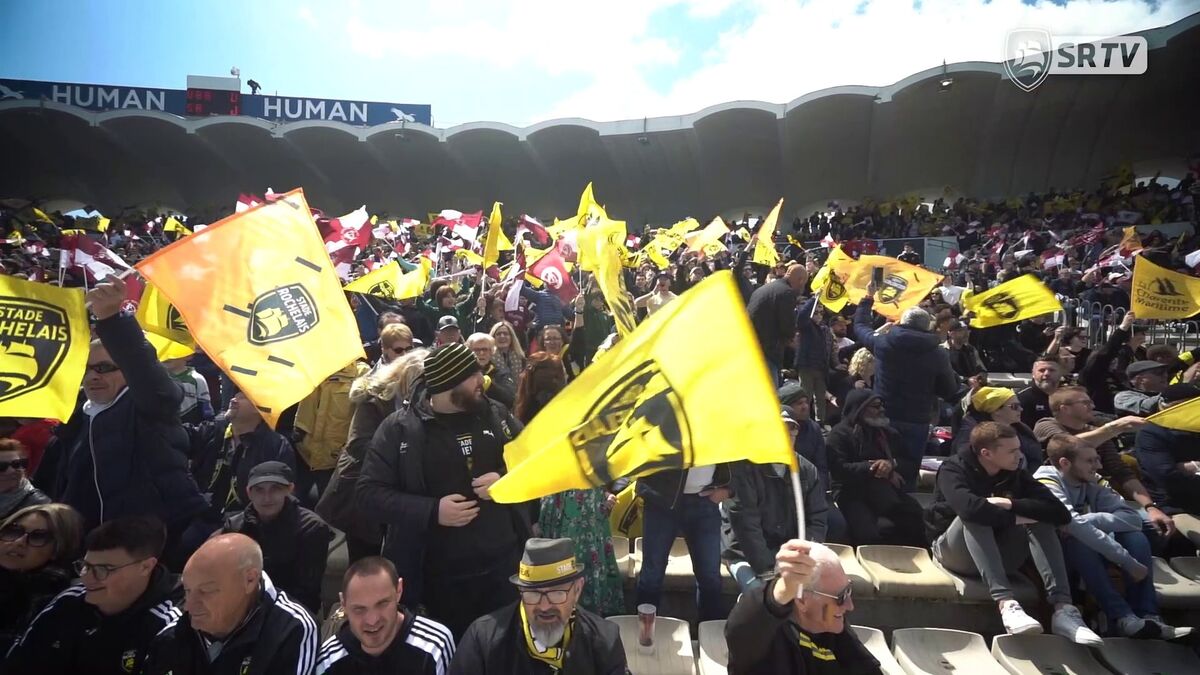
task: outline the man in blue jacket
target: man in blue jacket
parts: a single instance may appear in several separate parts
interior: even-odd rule
[[[1135,453],[1146,490],[1158,506],[1169,515],[1183,513],[1200,514],[1200,433],[1170,429],[1149,421],[1137,431]],[[1160,406],[1164,409],[1185,403],[1200,396],[1200,388],[1193,384],[1180,383],[1171,385],[1164,390]]]
[[[92,342],[83,383],[84,400],[69,421],[56,430],[44,483],[54,500],[72,505],[83,517],[88,530],[112,519],[126,516],[155,515],[167,525],[168,535],[165,559],[169,567],[182,562],[214,528],[196,518],[206,511],[206,504],[188,470],[186,455],[188,436],[178,417],[183,392],[158,359],[134,317],[121,309],[126,297],[125,281],[111,276],[86,294],[92,313],[98,318],[94,330],[99,339]]]
[[[898,472],[904,480],[905,489],[911,491],[916,487],[920,464],[928,442],[932,422],[938,408],[938,399],[953,401],[959,397],[958,385],[946,351],[940,347],[940,339],[931,331],[932,318],[925,310],[918,308],[907,309],[901,316],[899,323],[886,332],[877,334],[872,324],[872,311],[875,289],[873,285],[868,290],[868,296],[858,305],[854,319],[855,338],[873,353],[876,359],[875,391],[883,400],[893,427],[900,435],[900,447],[894,449]]]

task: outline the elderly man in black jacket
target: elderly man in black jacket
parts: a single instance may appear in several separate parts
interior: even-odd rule
[[[355,495],[360,507],[388,525],[383,552],[405,580],[404,603],[413,606],[422,601],[432,617],[447,626],[458,638],[475,618],[506,604],[517,595],[506,579],[519,559],[522,543],[529,534],[528,514],[524,505],[497,504],[490,499],[489,488],[506,470],[502,447],[522,429],[504,406],[487,398],[483,392],[483,378],[477,360],[467,346],[453,342],[430,351],[424,361],[424,390],[414,392],[411,408],[397,411],[385,418],[369,444]]]
[[[778,574],[771,582],[743,593],[727,619],[725,634],[729,651],[728,670],[731,675],[834,675],[881,675],[880,665],[848,626],[847,614],[853,611],[852,583],[843,570],[836,554],[823,545],[806,541],[792,540],[783,544],[775,558]]]
[[[1020,466],[1020,445],[1013,427],[990,421],[979,423],[971,432],[970,448],[945,460],[938,471],[934,501],[926,514],[926,525],[935,558],[948,570],[960,574],[982,577],[999,609],[1004,627],[1011,634],[1043,633],[1043,626],[1024,612],[1009,586],[1008,578],[1031,556],[1041,576],[1049,600],[1056,607],[1052,620],[1052,632],[1082,645],[1099,646],[1102,640],[1084,624],[1078,609],[1072,606],[1069,581],[1057,529],[1070,522],[1070,515],[1063,503],[1046,487]]]
[[[68,422],[57,429],[36,481],[50,496],[75,508],[83,517],[88,529],[120,516],[155,515],[168,527],[167,564],[176,568],[215,526],[200,519],[207,506],[187,467],[188,436],[178,417],[182,391],[160,362],[134,317],[122,311],[126,291],[123,279],[112,277],[96,285],[86,296],[97,319],[95,330],[99,339],[92,343],[83,384],[84,400]]]
[[[939,398],[950,402],[960,398],[958,381],[950,365],[948,352],[940,346],[940,340],[932,330],[932,318],[925,310],[914,307],[902,313],[899,323],[886,332],[876,334],[872,322],[875,290],[871,287],[871,294],[858,305],[854,319],[855,338],[873,353],[876,359],[875,389],[887,407],[892,427],[899,433],[900,445],[893,449],[898,471],[909,491],[915,490],[921,461],[928,442],[932,421],[936,418]]]
[[[624,675],[628,673],[624,648],[616,625],[578,605],[584,582],[582,565],[576,562],[572,539],[528,539],[516,574],[510,580],[520,592],[520,599],[474,621],[460,641],[449,671],[450,675],[474,675],[484,673],[502,673],[506,675],[549,675],[560,672],[583,675]]]

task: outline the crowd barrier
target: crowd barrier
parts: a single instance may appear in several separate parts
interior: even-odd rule
[[[1083,302],[1076,299],[1068,298],[1063,301],[1063,314],[1061,318],[1062,324],[1081,330],[1089,347],[1094,349],[1104,344],[1122,320],[1127,309],[1097,302]],[[1177,321],[1158,320],[1150,322],[1146,344],[1171,344],[1176,346],[1181,353],[1200,347],[1200,320]]]

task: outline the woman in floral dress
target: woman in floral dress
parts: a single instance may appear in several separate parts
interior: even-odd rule
[[[624,613],[623,585],[611,540],[608,514],[611,509],[611,494],[603,488],[570,490],[543,497],[540,503],[539,527],[541,536],[551,538],[570,537],[574,542],[576,558],[585,568],[585,582],[580,600],[583,607],[602,616]],[[565,374],[559,357],[545,352],[537,352],[530,356],[519,381],[514,409],[515,416],[526,424],[565,386]]]

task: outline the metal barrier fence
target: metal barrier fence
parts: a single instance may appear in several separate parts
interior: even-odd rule
[[[1086,303],[1070,297],[1063,301],[1064,311],[1063,324],[1080,330],[1084,336],[1089,347],[1094,349],[1104,344],[1114,330],[1121,322],[1127,310],[1123,308],[1096,302]],[[1173,344],[1181,353],[1200,347],[1200,321],[1195,320],[1183,321],[1154,320],[1150,322],[1145,344]]]

